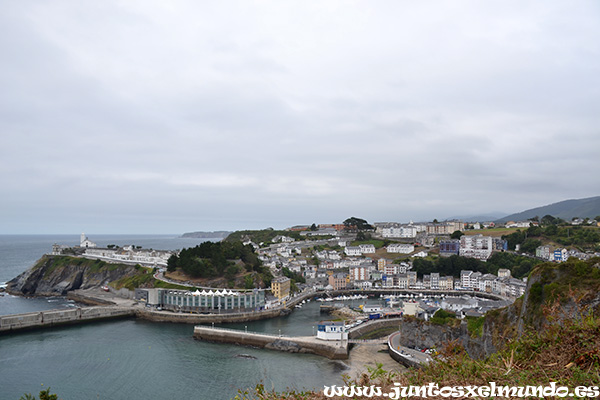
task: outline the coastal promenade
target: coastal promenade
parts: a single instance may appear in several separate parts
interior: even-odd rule
[[[291,336],[275,335],[222,328],[216,328],[209,326],[195,326],[193,335],[194,339],[213,342],[234,344],[244,346],[249,346],[294,353],[303,353],[314,354],[337,360],[343,360],[348,358],[349,348],[349,344],[347,340],[341,341],[324,341],[311,336]]]

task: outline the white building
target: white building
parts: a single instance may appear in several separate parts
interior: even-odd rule
[[[290,243],[295,241],[295,239],[294,238],[282,235],[277,235],[279,236],[275,236],[272,241],[274,243],[280,242],[285,243]]]
[[[511,271],[508,269],[500,268],[498,271],[498,277],[501,278],[506,278],[506,277],[510,278],[511,276]]]
[[[323,321],[318,324],[317,329],[317,338],[323,340],[338,340],[348,340],[348,334],[346,330],[343,322],[329,321]]]
[[[394,253],[409,254],[413,252],[414,252],[414,245],[411,244],[396,243],[388,245],[386,249],[388,253]]]
[[[82,233],[80,239],[80,247],[85,248],[93,248],[97,247],[97,244],[89,240],[84,233]]]
[[[374,254],[376,251],[375,246],[372,244],[360,244],[359,247],[362,254]]]
[[[505,224],[505,227],[510,228],[529,228],[531,225],[531,221],[521,221],[513,222],[515,221],[510,221]]]
[[[439,290],[440,288],[440,284],[439,286],[440,280],[440,274],[436,272],[430,274],[430,288],[433,290]]]
[[[361,248],[357,246],[346,246],[344,250],[345,254],[348,256],[358,256],[362,255]]]
[[[415,238],[418,232],[417,227],[410,225],[406,226],[394,227],[387,227],[381,229],[381,233],[382,237],[387,238]]]
[[[462,288],[472,288],[471,281],[471,276],[473,275],[474,271],[468,270],[461,270],[461,272],[460,283]]]
[[[480,260],[485,261],[489,258],[492,253],[493,248],[493,244],[492,237],[488,236],[484,236],[479,234],[480,235],[465,235],[461,236],[460,240],[460,244],[459,255],[461,256],[479,259]]]

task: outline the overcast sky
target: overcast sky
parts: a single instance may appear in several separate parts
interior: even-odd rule
[[[300,224],[340,222],[353,215],[374,222],[444,219],[452,216],[515,212],[564,200],[600,195],[600,3],[596,1],[206,1],[21,1],[0,2],[0,233],[179,233],[198,230],[280,228]]]

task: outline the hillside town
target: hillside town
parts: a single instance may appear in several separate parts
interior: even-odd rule
[[[277,235],[270,244],[252,242],[248,237],[245,243],[254,246],[264,264],[270,267],[275,276],[280,275],[282,270],[286,269],[305,278],[307,286],[322,290],[369,289],[373,288],[454,291],[474,290],[514,299],[522,296],[526,287],[526,278],[516,279],[508,268],[500,268],[496,275],[469,270],[460,270],[460,276],[445,276],[437,272],[420,275],[412,269],[414,260],[419,258],[460,256],[486,261],[496,252],[509,252],[507,240],[497,236],[487,236],[482,233],[463,235],[456,239],[450,237],[456,232],[491,229],[496,227],[494,222],[469,224],[459,221],[446,221],[427,223],[374,223],[370,242],[388,243],[378,248],[372,243],[356,243],[356,233],[350,233],[343,224],[328,224],[316,226],[296,226],[289,228],[288,232],[298,232],[306,240],[296,240],[288,235]],[[534,255],[523,255],[545,261],[563,262],[572,257],[587,259],[599,253],[587,253],[544,245],[538,247]],[[534,221],[507,221],[505,228],[528,228],[539,224]],[[583,223],[577,219],[572,224]],[[598,225],[597,221],[589,221],[594,225]],[[519,251],[518,244],[513,254]]]
[[[500,270],[497,276],[471,271],[462,271],[460,278],[440,275],[436,272],[419,276],[412,268],[412,259],[427,257],[431,251],[438,248],[440,256],[460,255],[486,261],[493,252],[506,250],[506,241],[481,235],[463,236],[458,240],[450,239],[449,235],[456,231],[465,230],[465,223],[453,221],[433,224],[375,224],[374,238],[399,239],[404,241],[391,243],[377,250],[374,244],[365,244],[351,245],[354,236],[328,226],[319,226],[319,230],[311,232],[310,236],[319,237],[330,236],[322,239],[297,241],[288,236],[279,236],[274,238],[273,243],[265,247],[250,241],[245,242],[254,246],[264,264],[270,267],[274,275],[280,274],[281,269],[285,268],[304,277],[308,286],[323,290],[364,289],[378,288],[451,291],[472,290],[490,293],[513,299],[522,295],[526,286],[525,281],[511,277],[509,269]],[[290,231],[307,232],[308,227],[295,226]],[[403,255],[404,262],[393,262]]]
[[[344,291],[370,291],[427,293],[434,296],[436,291],[448,298],[433,305],[422,300],[401,299],[399,306],[405,314],[431,316],[428,312],[443,308],[450,311],[481,315],[486,310],[507,304],[466,295],[475,292],[496,296],[506,302],[512,302],[526,292],[527,282],[526,274],[515,277],[509,268],[498,268],[494,274],[470,269],[455,270],[451,275],[439,272],[419,273],[415,267],[420,261],[457,257],[476,260],[484,264],[496,253],[518,254],[539,261],[563,262],[572,257],[587,259],[595,254],[543,245],[537,247],[534,254],[519,253],[519,244],[510,250],[507,240],[501,236],[485,235],[486,230],[497,228],[493,222],[468,224],[460,221],[436,221],[428,223],[376,223],[366,229],[358,229],[347,224],[330,224],[294,226],[284,231],[279,231],[267,241],[256,243],[250,235],[242,238],[243,244],[252,246],[262,264],[269,269],[273,277],[268,288],[249,292],[244,291],[206,288],[202,290],[142,289],[136,291],[136,298],[152,306],[174,311],[205,312],[261,311],[283,306],[299,295],[310,293],[328,293]],[[132,245],[121,247],[112,244],[102,249],[85,235],[81,234],[79,246],[73,247],[54,244],[51,255],[67,254],[114,263],[138,264],[155,269],[157,278],[169,280],[163,276],[171,256],[179,252],[147,249]],[[503,228],[527,229],[537,226],[537,221],[508,221]]]

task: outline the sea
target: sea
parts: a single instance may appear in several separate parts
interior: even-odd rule
[[[104,399],[108,400],[201,399],[233,399],[240,391],[251,390],[262,384],[268,390],[321,390],[326,385],[343,384],[342,376],[348,367],[341,361],[334,361],[314,355],[288,353],[231,345],[202,342],[192,339],[193,325],[151,322],[133,319],[101,322],[4,335],[0,335],[0,400],[17,400],[27,392],[35,395],[49,387],[60,399],[69,400]],[[53,244],[78,245],[80,235],[0,235],[0,285],[12,279],[33,265],[43,255],[50,252]],[[225,325],[229,328],[283,335],[312,335],[318,322],[325,317],[319,313],[319,302],[311,301],[284,317],[240,324]],[[87,235],[100,246],[115,244],[120,246],[133,245],[162,250],[171,250],[193,247],[208,239],[182,238],[177,235]],[[0,293],[0,315],[69,308],[78,306],[64,297],[38,298],[27,298]]]

